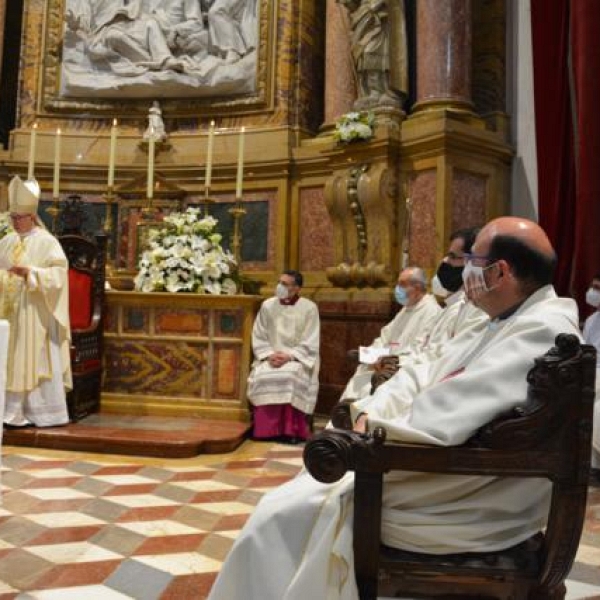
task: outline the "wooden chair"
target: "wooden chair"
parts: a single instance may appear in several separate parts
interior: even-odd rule
[[[95,236],[95,241],[82,236],[69,234],[57,237],[69,261],[69,308],[71,323],[71,362],[73,378],[73,388],[67,395],[69,416],[72,421],[77,421],[90,414],[99,410],[101,389],[103,348],[103,310],[105,279],[106,235],[100,234]]]
[[[323,483],[337,481],[349,470],[355,471],[354,516],[354,545],[356,577],[361,600],[375,599],[378,593],[383,596],[440,597],[450,598],[559,599],[565,596],[564,581],[573,563],[583,526],[590,462],[595,370],[595,348],[580,344],[575,336],[562,334],[556,338],[556,347],[538,359],[528,376],[529,389],[527,402],[480,429],[466,444],[455,447],[441,447],[385,443],[386,431],[379,427],[371,434],[360,434],[341,429],[326,430],[314,437],[305,447],[304,460],[309,472]],[[379,539],[383,474],[394,469],[413,471],[507,477],[546,477],[552,481],[552,496],[547,528],[522,544],[504,551],[437,556],[403,551],[381,545]],[[347,404],[334,408],[334,426],[348,429],[351,425]]]

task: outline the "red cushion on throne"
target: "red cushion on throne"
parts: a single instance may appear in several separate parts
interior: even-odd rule
[[[92,316],[92,291],[93,283],[91,275],[73,269],[69,269],[69,303],[70,323],[72,329],[85,329],[90,325]]]

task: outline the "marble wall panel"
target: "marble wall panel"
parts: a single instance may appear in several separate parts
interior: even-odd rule
[[[201,336],[205,337],[209,335],[209,312],[205,311],[176,309],[160,309],[156,308],[155,315],[154,333],[157,335],[169,335],[190,336],[194,337]]]
[[[419,172],[414,175],[410,187],[410,196],[412,203],[409,250],[410,264],[425,268],[431,268],[435,265],[436,257],[436,206],[437,184],[437,172],[432,169]]]
[[[150,334],[149,313],[142,309],[125,307],[123,310],[123,322],[122,327],[124,333],[141,333]]]
[[[168,396],[185,398],[194,397],[201,398],[206,397],[206,349],[202,344],[181,343],[175,344],[154,339],[129,341],[112,338],[105,338],[105,358],[107,365],[103,390],[107,392],[127,394],[131,393],[158,396]]]
[[[219,311],[221,310],[214,310],[214,331],[213,335],[217,337],[223,337],[240,338],[243,334],[242,328],[244,315],[242,310],[235,311],[229,310]]]
[[[300,271],[316,271],[323,270],[334,264],[334,255],[333,242],[334,238],[333,225],[325,204],[323,187],[311,187],[301,189],[300,194]]]
[[[452,225],[451,230],[455,230],[463,227],[482,226],[487,221],[486,208],[487,180],[485,176],[458,169],[455,168],[452,185]]]
[[[230,347],[221,344],[215,348],[212,371],[213,378],[212,380],[213,390],[212,397],[219,399],[237,399],[239,396],[239,381],[240,355],[239,348],[235,347]]]

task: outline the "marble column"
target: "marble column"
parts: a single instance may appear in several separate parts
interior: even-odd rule
[[[327,0],[326,20],[325,73],[325,107],[324,112],[325,122],[322,128],[326,129],[331,126],[336,119],[343,114],[350,111],[356,98],[356,80],[351,52],[350,39],[350,23],[347,9],[335,0]]]
[[[449,107],[472,111],[471,92],[472,44],[472,13],[471,0],[417,0],[417,79],[416,102],[412,111]]]

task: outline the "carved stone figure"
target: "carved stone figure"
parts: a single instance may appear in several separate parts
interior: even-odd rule
[[[112,70],[122,75],[138,75],[146,70],[168,70],[183,71],[185,65],[173,56],[164,34],[157,21],[153,18],[142,15],[142,0],[77,0],[74,9],[67,9],[65,19],[68,27],[75,32],[80,32],[86,39],[88,56],[94,61],[106,61]]]
[[[164,124],[162,117],[162,111],[158,101],[154,101],[148,112],[148,126],[143,136],[144,140],[148,140],[152,138],[156,141],[165,141],[167,137]]]
[[[404,0],[337,0],[349,10],[351,27],[351,48],[357,81],[358,97],[354,108],[361,110],[382,105],[398,106],[407,93],[407,67],[405,21]]]
[[[201,8],[199,0],[160,0],[152,12],[152,16],[157,20],[167,39],[168,46],[176,56],[187,56],[197,61],[207,56],[208,38],[208,32],[204,26]]]
[[[235,62],[247,54],[256,47],[256,33],[257,29],[256,14],[256,0],[215,0],[208,12],[209,29],[213,46],[220,52],[227,62]]]

